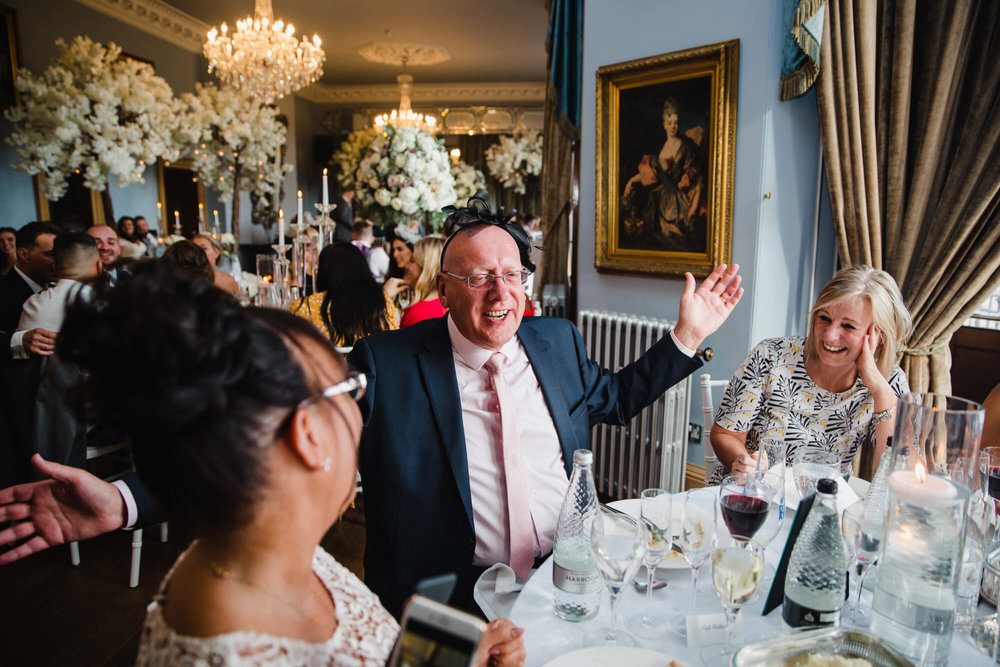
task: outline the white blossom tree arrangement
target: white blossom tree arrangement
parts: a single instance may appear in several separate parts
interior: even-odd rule
[[[239,239],[239,191],[248,191],[266,206],[279,190],[284,174],[292,170],[291,165],[279,164],[278,149],[286,142],[287,128],[280,120],[277,108],[265,104],[261,99],[248,96],[230,87],[218,87],[212,84],[197,84],[195,94],[187,93],[180,95],[184,109],[178,125],[178,135],[183,143],[194,147],[194,169],[203,182],[224,197],[232,199],[232,228],[235,239]]]
[[[107,186],[110,176],[119,187],[142,182],[146,168],[159,157],[168,158],[175,153],[174,134],[179,105],[167,83],[147,64],[121,55],[121,49],[113,43],[104,46],[85,36],[77,36],[68,46],[61,38],[55,42],[62,52],[56,61],[39,76],[23,68],[18,71],[17,85],[23,103],[4,112],[15,128],[7,141],[14,146],[20,159],[14,167],[33,175],[44,175],[40,185],[47,199],[58,200],[65,194],[70,174],[81,173],[85,187],[103,193],[105,212],[109,219],[114,218]]]
[[[362,158],[375,139],[382,134],[382,130],[372,127],[366,127],[352,132],[347,136],[338,149],[332,156],[331,160],[338,165],[337,180],[344,189],[355,189],[356,173]]]
[[[485,153],[486,164],[490,174],[500,182],[504,188],[513,188],[517,194],[526,194],[524,176],[540,174],[542,165],[542,133],[537,132],[518,132],[513,135],[502,135],[499,143],[488,148]]]
[[[451,172],[455,181],[456,201],[463,202],[474,196],[479,192],[487,190],[487,184],[485,176],[482,171],[461,160],[459,160],[451,164]]]
[[[453,177],[451,173],[449,156],[441,141],[437,140],[424,130],[387,125],[384,131],[377,135],[364,152],[355,174],[357,196],[363,204],[380,208],[385,222],[398,221],[407,216],[425,212],[438,212],[443,206],[454,204],[456,200]]]

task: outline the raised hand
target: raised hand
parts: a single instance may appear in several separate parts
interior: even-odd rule
[[[860,353],[855,363],[858,375],[878,404],[878,397],[880,396],[894,400],[894,396],[888,382],[879,370],[874,355],[881,341],[881,334],[873,323],[870,325],[862,342]]]
[[[32,458],[33,466],[52,479],[0,489],[0,523],[10,521],[13,525],[0,532],[0,547],[27,538],[24,543],[0,555],[0,565],[6,564],[56,545],[83,540],[120,528],[123,524],[124,502],[120,493],[114,486],[81,469],[50,462],[35,454]]]
[[[678,320],[674,333],[678,340],[687,347],[694,349],[698,348],[704,339],[720,327],[738,303],[744,291],[740,286],[741,277],[737,274],[739,267],[736,263],[727,269],[726,264],[719,264],[696,290],[696,281],[691,273],[685,273],[686,283],[681,299]]]

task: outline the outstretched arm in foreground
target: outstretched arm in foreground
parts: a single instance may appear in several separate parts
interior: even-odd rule
[[[0,555],[0,565],[9,563],[55,545],[84,540],[122,527],[125,505],[118,489],[84,470],[47,461],[36,453],[32,458],[33,465],[42,473],[52,479],[0,489],[0,522],[11,521],[13,525],[0,532],[0,548],[22,539],[28,541]]]

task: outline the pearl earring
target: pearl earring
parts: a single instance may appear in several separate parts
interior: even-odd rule
[[[321,463],[321,467],[324,472],[330,472],[332,465],[332,459],[329,457],[325,457]]]

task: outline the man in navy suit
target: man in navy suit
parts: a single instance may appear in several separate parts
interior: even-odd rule
[[[550,554],[556,520],[568,483],[573,449],[589,447],[590,428],[598,423],[624,424],[674,384],[702,365],[692,353],[724,321],[742,294],[735,266],[727,273],[719,266],[697,292],[689,274],[676,329],[634,363],[614,374],[588,359],[580,334],[570,321],[552,318],[522,318],[526,297],[523,285],[530,264],[527,239],[520,228],[486,213],[465,209],[464,228],[451,237],[443,252],[436,288],[450,314],[395,332],[386,332],[358,341],[349,357],[350,364],[368,376],[368,389],[361,405],[365,421],[359,465],[365,490],[366,534],[365,579],[389,611],[397,615],[419,579],[453,571],[460,577],[452,603],[470,609],[475,578],[495,562],[510,562],[503,463],[498,458],[500,432],[485,360],[500,351],[516,401],[521,448],[531,499],[531,519],[536,561]]]
[[[456,603],[469,608],[473,580],[484,567],[510,558],[501,471],[496,459],[496,403],[483,378],[484,359],[499,353],[510,363],[506,370],[517,405],[518,423],[530,492],[535,556],[541,558],[550,552],[556,516],[567,486],[572,450],[588,446],[590,428],[598,422],[623,424],[673,384],[701,366],[693,351],[724,322],[743,293],[735,268],[718,267],[696,291],[694,278],[688,274],[676,328],[638,360],[615,374],[588,360],[580,335],[570,321],[545,318],[523,319],[528,246],[520,228],[489,213],[465,210],[465,228],[453,235],[444,249],[437,288],[449,315],[396,332],[383,332],[358,342],[350,356],[351,363],[368,376],[368,389],[361,405],[366,425],[361,444],[360,466],[366,493],[366,582],[396,616],[418,580],[447,571],[459,574]],[[0,518],[29,518],[15,536],[33,538],[0,558],[0,564],[69,539],[84,539],[121,520],[127,510],[109,487],[89,488],[75,472],[42,461],[39,470],[57,477],[67,499],[60,510],[74,519],[53,526],[59,520],[44,513],[46,489],[0,490]],[[15,533],[0,534],[0,544],[11,541]]]

